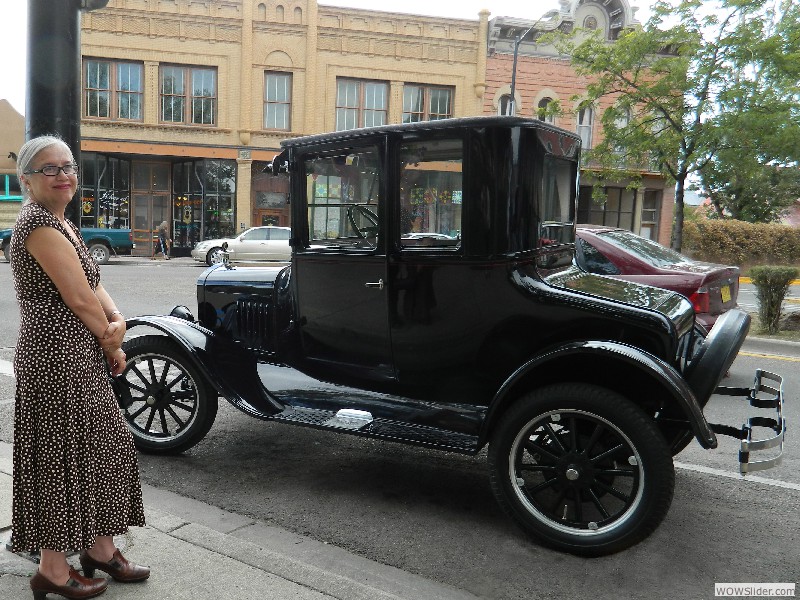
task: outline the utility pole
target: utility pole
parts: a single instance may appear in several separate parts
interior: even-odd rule
[[[538,21],[525,30],[522,34],[517,36],[514,43],[512,74],[511,84],[510,99],[508,106],[508,115],[515,116],[516,114],[515,87],[516,89],[516,77],[518,54],[518,50],[521,43],[525,36],[535,27]]]
[[[81,71],[80,28],[80,11],[104,8],[109,0],[28,0],[27,79],[26,119],[25,128],[27,140],[45,134],[55,134],[62,138],[72,151],[76,161],[80,163]],[[79,203],[80,189],[66,210],[66,216],[79,227],[80,223]]]

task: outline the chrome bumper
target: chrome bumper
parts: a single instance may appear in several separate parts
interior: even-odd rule
[[[718,434],[734,437],[741,442],[739,454],[740,472],[742,474],[769,469],[781,465],[786,424],[783,414],[783,406],[782,377],[773,373],[757,369],[753,386],[749,388],[718,387],[715,391],[716,394],[746,398],[751,406],[758,409],[773,411],[772,416],[752,416],[738,429],[730,426],[710,424],[711,429]],[[775,449],[763,456],[769,456],[760,460],[751,460],[751,453],[764,451]],[[754,430],[770,430],[772,434],[753,440]],[[764,383],[765,379],[772,384]]]

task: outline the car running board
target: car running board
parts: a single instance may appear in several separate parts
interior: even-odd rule
[[[478,452],[478,436],[415,424],[373,417],[369,412],[351,409],[343,409],[338,412],[298,407],[289,407],[279,413],[270,416],[268,420],[325,430],[333,430],[339,433],[348,433],[360,436],[436,448],[442,450],[472,455]]]
[[[748,400],[750,405],[755,408],[774,411],[774,417],[752,416],[738,429],[728,425],[709,424],[714,433],[733,437],[741,441],[739,456],[740,470],[741,474],[769,469],[781,464],[786,425],[783,415],[784,398],[782,390],[782,377],[773,373],[757,369],[753,386],[749,388],[719,387],[715,390],[715,394],[739,397]],[[751,461],[751,453],[767,450],[777,448],[769,457],[762,460]],[[753,428],[770,430],[773,434],[753,440]],[[769,380],[773,385],[766,385],[763,380]]]

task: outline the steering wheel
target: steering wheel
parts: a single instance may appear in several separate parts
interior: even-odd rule
[[[353,205],[348,207],[347,214],[348,219],[351,225],[358,236],[366,241],[372,247],[377,246],[372,240],[377,237],[379,229],[376,215],[364,205]],[[359,226],[356,222],[360,220],[372,223],[368,226]]]

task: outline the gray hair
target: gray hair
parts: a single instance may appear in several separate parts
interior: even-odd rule
[[[40,152],[48,147],[56,145],[61,147],[69,153],[72,161],[74,162],[74,158],[71,150],[67,144],[59,137],[55,135],[44,135],[30,139],[22,146],[18,154],[16,163],[17,177],[21,184],[24,172],[31,169],[33,161]],[[22,194],[25,202],[30,201],[29,191],[26,186],[21,186],[22,190]]]

